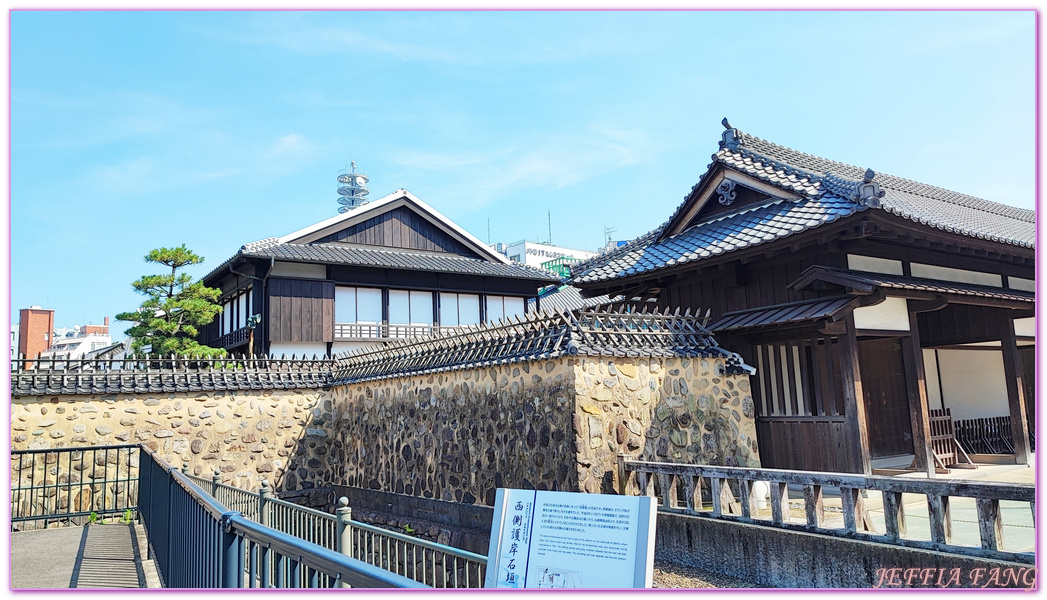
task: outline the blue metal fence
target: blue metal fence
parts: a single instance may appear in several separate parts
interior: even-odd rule
[[[253,522],[237,511],[230,511],[197,485],[187,476],[164,462],[146,448],[142,448],[141,469],[140,514],[149,534],[150,550],[166,587],[185,588],[232,588],[399,587],[403,588],[428,587],[412,580]]]
[[[134,517],[137,503],[138,489],[138,478],[134,472],[138,464],[140,448],[136,445],[109,445],[84,448],[67,448],[11,451],[11,530],[46,528],[50,525],[80,525],[97,520]]]

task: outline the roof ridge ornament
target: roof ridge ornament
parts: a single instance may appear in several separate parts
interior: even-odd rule
[[[880,199],[884,197],[886,192],[880,188],[879,184],[873,180],[877,174],[870,168],[865,171],[863,180],[859,182],[835,175],[830,171],[826,171],[821,182],[822,186],[828,191],[837,196],[846,198],[860,205],[877,208],[881,205]]]
[[[722,139],[719,145],[720,149],[726,148],[732,150],[737,150],[740,144],[741,133],[737,129],[732,128],[726,116],[721,122],[726,131],[722,135]]]

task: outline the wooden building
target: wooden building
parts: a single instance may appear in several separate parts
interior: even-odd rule
[[[933,475],[934,458],[930,421],[950,412],[953,420],[999,417],[1008,422],[1015,461],[1029,463],[1034,391],[1034,212],[793,151],[733,129],[724,119],[725,131],[709,168],[665,224],[617,250],[572,267],[572,283],[586,295],[623,294],[632,300],[709,314],[711,331],[758,370],[754,383],[761,458],[765,467],[867,473],[874,467],[914,459],[916,467]]]
[[[512,263],[410,193],[401,189],[383,198],[281,237],[246,244],[234,255],[203,278],[204,284],[222,289],[223,314],[200,333],[201,343],[235,352],[247,352],[249,316],[259,314],[262,322],[255,330],[255,352],[276,355],[326,355],[371,346],[391,339],[439,335],[443,330],[524,315],[527,299],[535,297],[539,289],[560,279],[551,273]]]

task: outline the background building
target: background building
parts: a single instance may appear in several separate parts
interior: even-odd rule
[[[45,351],[40,353],[40,359],[76,359],[88,357],[94,351],[112,346],[112,342],[109,332],[109,318],[105,316],[103,325],[76,325],[71,328],[62,328],[54,331],[51,346]]]
[[[34,358],[46,350],[51,345],[54,328],[54,311],[50,309],[44,309],[39,306],[35,305],[19,311],[18,348],[18,356]]]
[[[583,260],[596,256],[595,252],[562,247],[544,243],[523,240],[510,244],[495,244],[491,246],[506,256],[512,261],[534,267],[541,268],[542,264],[551,260],[566,257]]]
[[[202,279],[206,286],[221,288],[223,313],[200,333],[202,344],[237,352],[247,352],[250,332],[246,322],[251,315],[261,315],[261,323],[254,331],[254,352],[275,355],[327,355],[371,346],[394,339],[434,336],[458,328],[525,314],[526,301],[545,286],[560,282],[552,273],[511,262],[410,193],[402,189],[376,201],[357,205],[336,216],[286,235],[243,245],[239,252]]]

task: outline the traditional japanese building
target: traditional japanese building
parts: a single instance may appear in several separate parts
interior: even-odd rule
[[[911,454],[918,469],[932,472],[935,462],[930,421],[947,417],[955,420],[999,417],[1009,424],[1008,438],[1016,463],[1029,463],[1034,404],[1034,212],[809,155],[752,136],[731,127],[724,119],[725,131],[711,164],[666,223],[621,248],[572,267],[571,283],[588,296],[622,294],[631,300],[708,315],[711,331],[758,370],[753,379],[761,457],[764,467],[866,473],[879,464],[905,462]]]
[[[255,330],[254,351],[276,355],[324,355],[371,346],[393,339],[439,335],[442,331],[525,314],[527,300],[536,296],[539,289],[560,280],[551,273],[513,263],[407,191],[401,189],[377,201],[351,206],[339,215],[281,237],[274,237],[243,245],[238,252],[203,278],[204,284],[222,289],[223,314],[201,332],[200,342],[235,352],[247,352],[252,314],[262,316]]]

